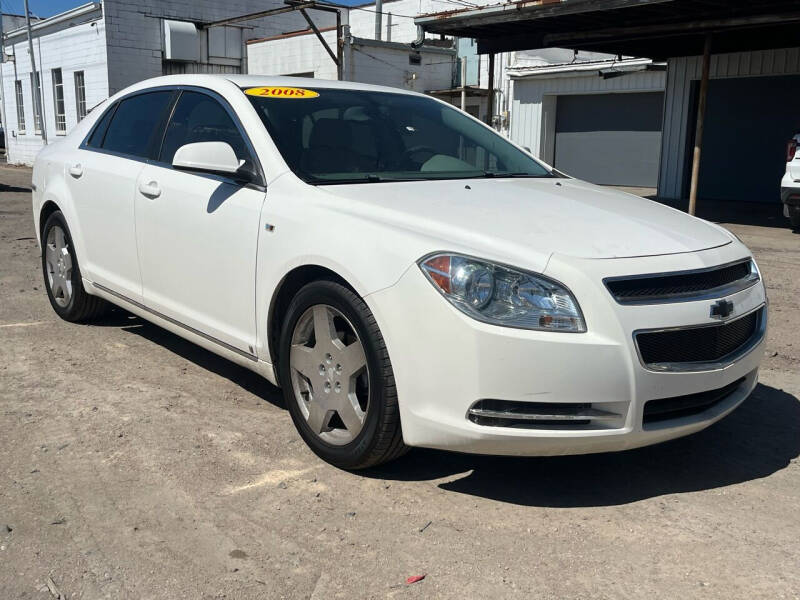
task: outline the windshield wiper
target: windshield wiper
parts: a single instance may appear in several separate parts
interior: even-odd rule
[[[533,174],[525,172],[500,172],[484,171],[482,177],[489,178],[535,178],[550,177],[550,174]]]

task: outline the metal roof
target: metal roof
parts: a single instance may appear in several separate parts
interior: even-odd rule
[[[421,16],[414,21],[427,32],[478,39],[478,52],[483,53],[554,47],[587,50],[660,59],[672,56],[695,55],[702,52],[705,34],[714,33],[714,53],[798,46],[800,19],[800,3],[796,0],[524,0],[475,8],[468,8]]]

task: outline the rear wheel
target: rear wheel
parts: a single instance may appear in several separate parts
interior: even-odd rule
[[[59,210],[49,216],[42,229],[42,267],[44,280],[50,302],[56,313],[63,319],[74,322],[90,320],[104,314],[110,306],[105,300],[88,294],[83,287],[81,274],[70,233],[63,215]]]
[[[308,284],[299,291],[288,308],[281,335],[279,361],[279,371],[287,407],[300,434],[312,450],[324,460],[340,468],[358,469],[376,465],[393,459],[404,453],[397,398],[392,369],[384,341],[371,312],[362,299],[347,287],[333,281],[319,281]]]

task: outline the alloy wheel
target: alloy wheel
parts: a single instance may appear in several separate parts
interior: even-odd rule
[[[48,284],[55,302],[62,307],[68,307],[73,294],[72,277],[73,264],[69,246],[64,230],[58,225],[54,225],[49,229],[45,246],[45,258]]]
[[[363,428],[369,406],[369,377],[363,344],[351,322],[337,309],[329,305],[317,304],[306,310],[296,323],[292,337],[289,364],[294,397],[311,431],[322,440],[333,445],[344,445],[352,442]]]

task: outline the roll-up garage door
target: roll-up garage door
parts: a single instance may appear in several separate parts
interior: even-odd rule
[[[554,167],[574,177],[598,184],[653,187],[657,184],[661,137],[663,98],[663,92],[627,93],[578,95],[560,95],[557,100]]]

